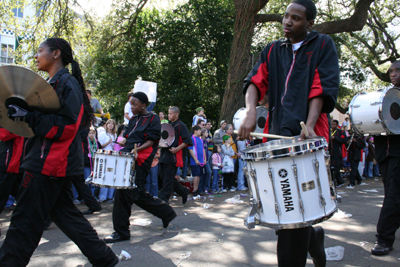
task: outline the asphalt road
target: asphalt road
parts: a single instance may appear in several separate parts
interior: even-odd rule
[[[194,267],[210,266],[214,267],[227,266],[276,266],[276,239],[275,230],[265,227],[258,226],[254,229],[250,230],[244,227],[243,220],[249,208],[248,197],[242,197],[245,203],[237,204],[225,204],[224,200],[233,196],[238,193],[225,193],[218,196],[209,196],[205,199],[195,201],[191,200],[183,207],[180,197],[171,201],[178,216],[170,225],[166,234],[162,235],[162,221],[133,205],[131,220],[131,240],[110,245],[113,250],[118,255],[124,250],[131,254],[132,259],[120,262],[117,266],[160,266],[167,267],[171,266]],[[394,249],[388,256],[378,257],[370,255],[370,251],[375,241],[376,224],[383,199],[383,188],[381,180],[367,179],[364,185],[359,185],[354,189],[339,188],[338,193],[344,198],[338,209],[353,216],[344,219],[337,215],[327,221],[320,224],[325,230],[325,248],[339,246],[344,247],[344,258],[340,261],[329,261],[326,266],[377,266],[381,267],[392,266],[400,266],[400,240],[395,240]],[[37,267],[54,266],[61,267],[82,266],[86,267],[91,266],[74,243],[70,240],[53,224],[50,229],[45,231],[38,247],[32,257],[28,267]],[[99,213],[87,217],[102,239],[113,232],[111,217],[113,204],[107,203],[102,203],[103,210]],[[0,215],[1,230],[0,245],[2,245],[9,223],[12,211],[5,211]],[[151,225],[143,226],[133,225],[151,221]],[[77,205],[82,211],[87,208],[83,205]],[[306,266],[313,266],[310,257]],[[204,210],[204,203],[209,203],[209,208]],[[363,190],[374,190],[378,192],[367,192]]]

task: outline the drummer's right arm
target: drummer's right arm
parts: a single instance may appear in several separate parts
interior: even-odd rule
[[[246,114],[242,124],[239,129],[239,137],[242,139],[250,139],[250,133],[254,131],[256,127],[256,116],[257,118],[256,108],[259,98],[259,92],[257,88],[254,84],[250,84],[246,92],[246,97],[245,95],[246,101]]]

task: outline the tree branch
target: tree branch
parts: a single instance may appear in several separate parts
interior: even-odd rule
[[[318,31],[322,33],[329,34],[345,32],[349,32],[362,30],[362,29],[366,23],[368,16],[368,11],[371,5],[374,0],[360,0],[357,4],[354,12],[351,17],[341,20],[326,22],[319,24],[314,26],[313,29]],[[258,14],[255,18],[257,23],[274,22],[282,22],[283,16],[276,14]]]

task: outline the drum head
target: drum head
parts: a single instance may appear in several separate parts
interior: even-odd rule
[[[162,147],[167,147],[171,146],[175,139],[175,134],[174,129],[170,124],[166,123],[162,123],[161,126],[161,138],[159,142],[159,146]]]
[[[271,141],[254,146],[244,150],[244,160],[249,161],[255,161],[292,156],[300,155],[323,149],[327,147],[328,145],[324,137],[319,137],[298,141],[299,136],[297,136],[293,139],[280,139]]]
[[[387,130],[389,134],[400,134],[400,88],[394,87],[387,91],[382,101],[381,114],[381,119],[385,129]]]

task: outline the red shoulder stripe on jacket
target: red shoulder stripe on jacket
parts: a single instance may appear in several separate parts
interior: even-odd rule
[[[50,176],[63,177],[66,175],[68,160],[69,152],[70,154],[69,148],[75,137],[78,131],[81,121],[83,114],[84,108],[82,104],[80,111],[77,121],[73,124],[65,126],[62,135],[62,137],[66,135],[72,136],[70,138],[62,142],[54,141],[51,147],[47,157],[44,163],[42,174]],[[75,135],[71,134],[75,131]],[[76,153],[74,150],[72,153]],[[59,139],[64,139],[63,137]]]
[[[327,115],[326,113],[321,113],[318,119],[314,128],[315,133],[317,136],[321,136],[325,138],[328,142],[329,140],[329,125]]]
[[[320,76],[317,68],[316,67],[314,74],[313,83],[312,83],[308,98],[309,99],[316,97],[322,94],[323,93],[323,89],[321,83]]]
[[[45,137],[50,139],[54,138],[55,134],[56,135],[58,131],[58,126],[53,126],[51,130],[47,133]]]
[[[19,136],[15,134],[14,134],[7,130],[3,128],[0,128],[0,140],[3,141],[8,141],[17,137]]]
[[[7,172],[10,173],[19,173],[19,169],[21,161],[21,158],[23,150],[24,142],[24,138],[19,136],[18,136],[14,139],[13,143],[13,147],[11,159],[9,164],[7,168]]]

